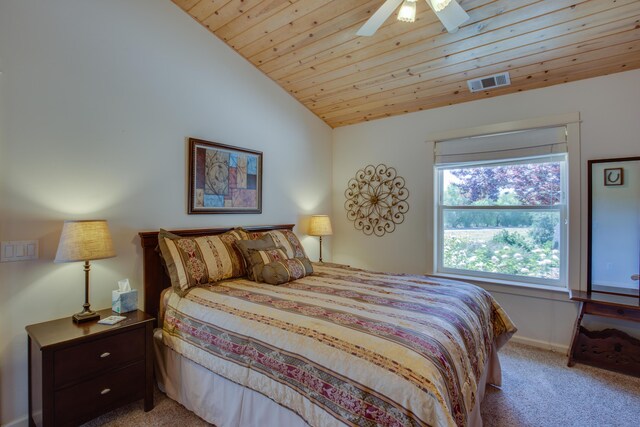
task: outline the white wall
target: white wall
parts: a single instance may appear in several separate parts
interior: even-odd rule
[[[96,308],[110,307],[110,290],[116,287],[116,280],[128,276],[136,288],[141,285],[142,277],[138,230],[252,224],[304,223],[305,214],[331,212],[331,129],[168,0],[0,0],[0,217],[0,240],[39,239],[40,260],[0,264],[0,424],[24,423],[27,411],[27,380],[26,325],[70,315],[80,310],[83,300],[83,275],[81,264],[52,264],[63,219],[104,218],[109,221],[118,257],[92,263],[91,303]],[[263,215],[186,215],[186,140],[188,136],[264,151]],[[317,257],[317,238],[302,237],[311,258]],[[330,239],[324,248],[330,254]]]
[[[581,186],[582,234],[571,236],[572,248],[582,248],[582,264],[585,263],[587,193],[586,188],[586,160],[598,158],[640,156],[640,119],[640,71],[636,70],[588,80],[399,116],[341,128],[334,130],[333,169],[333,219],[334,225],[333,260],[375,270],[420,273],[430,273],[433,232],[431,226],[433,219],[433,202],[430,196],[433,185],[433,153],[427,143],[431,135],[447,131],[559,114],[580,112],[582,122],[580,126],[582,178]],[[410,194],[408,201],[410,206],[406,219],[393,233],[380,237],[368,237],[354,228],[353,223],[347,220],[344,205],[347,182],[363,166],[381,163],[395,167],[399,175],[405,178]],[[496,298],[505,308],[520,329],[517,336],[524,341],[557,349],[565,349],[569,343],[577,309],[565,293],[549,291],[521,291],[495,285],[489,287]],[[638,331],[637,325],[630,324],[626,330]]]

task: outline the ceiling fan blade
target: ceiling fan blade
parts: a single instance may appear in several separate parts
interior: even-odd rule
[[[356,33],[359,36],[370,36],[374,34],[378,29],[393,13],[397,7],[401,4],[403,0],[387,0]]]
[[[459,26],[471,18],[469,16],[466,12],[457,2],[456,0],[452,0],[442,11],[435,11],[430,1],[426,0],[427,4],[431,7],[434,12],[443,24],[449,33],[453,33],[457,31]]]

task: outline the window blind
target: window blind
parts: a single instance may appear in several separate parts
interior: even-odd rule
[[[435,164],[448,164],[495,160],[502,160],[538,156],[568,152],[566,126],[541,128],[496,134],[476,136],[435,142]]]

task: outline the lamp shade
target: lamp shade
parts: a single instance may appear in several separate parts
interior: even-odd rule
[[[108,226],[106,220],[82,220],[78,221],[68,220],[64,222],[63,228],[54,262],[58,263],[95,260],[109,258],[116,256]]]
[[[443,10],[450,4],[451,0],[429,0],[433,9],[435,12],[439,12]]]
[[[330,219],[328,215],[313,215],[310,220],[308,234],[312,236],[325,236],[333,234]]]
[[[416,0],[404,0],[404,1],[398,13],[397,20],[404,22],[415,22],[416,12]]]

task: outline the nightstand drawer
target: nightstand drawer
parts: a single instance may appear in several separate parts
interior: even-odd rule
[[[54,397],[55,407],[54,419],[56,425],[71,425],[80,423],[99,414],[133,400],[144,397],[144,387],[140,387],[145,381],[145,363],[141,361],[118,370],[104,374],[73,386],[65,388],[56,392]]]
[[[69,348],[56,351],[54,357],[54,383],[56,388],[99,372],[130,362],[143,359],[145,355],[145,329],[141,327],[130,331],[81,344]]]

